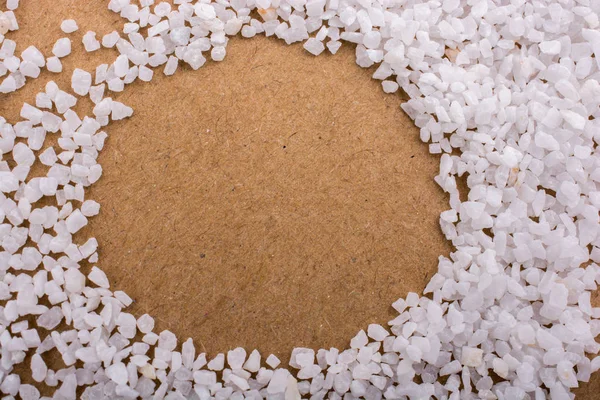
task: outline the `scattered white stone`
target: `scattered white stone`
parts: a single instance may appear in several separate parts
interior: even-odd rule
[[[109,282],[107,277],[105,273],[97,267],[95,265],[91,270],[88,276],[88,279],[96,285],[103,288],[109,288]]]
[[[48,369],[45,363],[42,358],[39,354],[33,354],[31,360],[31,365],[32,377],[34,381],[39,382],[43,382],[46,377]]]
[[[227,352],[227,362],[232,370],[237,370],[241,369],[246,359],[246,352],[243,348],[239,347],[233,350]]]
[[[107,34],[102,37],[102,46],[106,47],[107,48],[112,48],[116,45],[120,38],[120,34],[116,31],[110,32],[112,33]]]
[[[49,72],[58,73],[62,72],[63,68],[62,63],[58,57],[51,57],[47,59],[47,63],[46,66]]]
[[[85,276],[78,269],[74,268],[70,268],[65,271],[64,275],[65,283],[65,288],[68,292],[73,293],[81,293],[85,287]]]
[[[255,36],[257,32],[256,33],[256,28],[250,25],[244,25],[241,30],[241,35],[245,38],[251,38]]]
[[[164,74],[168,76],[172,75],[176,72],[178,65],[178,58],[171,56],[168,60],[165,66],[164,70]]]
[[[80,210],[76,210],[67,217],[65,221],[68,232],[72,234],[75,233],[88,224],[87,218],[82,214]]]
[[[97,215],[99,215],[98,214],[100,210],[100,204],[97,202],[93,200],[88,200],[84,201],[81,207],[81,211],[83,215],[87,217],[91,217]]]
[[[379,342],[383,341],[384,339],[390,335],[388,331],[385,328],[378,324],[370,324],[368,327],[368,336],[372,339]]]
[[[111,119],[117,121],[117,120],[121,120],[129,117],[133,115],[133,109],[119,102],[114,101],[110,103],[111,109]]]
[[[78,68],[74,70],[71,81],[71,86],[74,92],[79,95],[83,96],[87,95],[91,86],[92,82],[92,77],[90,73]]]
[[[217,61],[223,61],[226,55],[226,48],[223,46],[216,46],[212,48],[211,52],[211,56],[212,60]]]
[[[97,50],[101,47],[100,43],[96,38],[96,33],[92,31],[89,31],[84,34],[82,41],[84,47],[87,52],[92,52]]]
[[[324,51],[325,47],[323,43],[320,41],[314,38],[310,38],[305,42],[303,46],[305,50],[306,50],[310,53],[316,56],[320,54]]]
[[[556,40],[553,40],[549,41],[545,41],[540,43],[539,46],[541,51],[546,54],[555,55],[559,54],[561,50],[561,45],[560,41]]]
[[[65,33],[69,34],[74,32],[78,30],[78,26],[75,20],[70,19],[62,21],[61,26],[61,30]]]
[[[368,338],[366,333],[362,330],[351,340],[350,345],[350,347],[355,349],[360,348],[366,346],[368,342]]]
[[[106,368],[105,373],[106,371],[106,376],[118,385],[123,385],[127,384],[128,380],[128,372],[126,366],[122,362],[118,362],[113,364]]]
[[[6,5],[7,9],[12,11],[16,10],[19,6],[19,1],[21,0],[7,0]]]
[[[32,63],[36,65],[37,67],[41,68],[46,65],[46,60],[43,54],[34,46],[30,46],[22,52],[21,57],[23,61],[27,61]]]
[[[0,35],[5,35],[11,30],[12,24],[10,19],[8,15],[4,12],[0,11]]]
[[[71,53],[71,40],[67,38],[62,38],[57,41],[53,47],[52,53],[57,57],[60,58],[65,57]]]
[[[153,70],[144,66],[140,66],[139,68],[139,72],[138,76],[140,80],[146,82],[150,82],[152,79],[154,74]]]
[[[154,328],[154,319],[150,316],[147,314],[143,314],[137,321],[137,326],[140,331],[141,332],[145,334],[152,332]]]
[[[399,88],[399,86],[396,82],[388,80],[385,80],[382,82],[382,86],[385,93],[395,93]]]
[[[211,360],[207,365],[208,368],[213,371],[219,371],[223,370],[225,361],[225,357],[223,353],[219,353],[216,357]]]
[[[253,350],[246,361],[243,365],[243,369],[249,372],[255,373],[259,371],[261,362],[261,357],[260,353],[256,350]]]
[[[115,298],[119,301],[126,307],[132,304],[133,300],[125,293],[122,291],[115,291],[113,294]],[[163,332],[167,332],[169,331],[165,331]],[[175,340],[176,342],[176,338],[174,338]]]
[[[461,363],[468,367],[479,367],[483,360],[483,350],[476,348],[467,347],[463,347],[462,350]]]
[[[270,367],[274,369],[278,367],[279,366],[281,362],[279,359],[279,358],[272,354],[271,354],[267,357],[266,362],[266,364]]]

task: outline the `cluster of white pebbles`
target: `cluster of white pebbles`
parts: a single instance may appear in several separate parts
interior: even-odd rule
[[[600,281],[600,153],[596,144],[600,141],[600,3],[590,0],[429,0],[234,0],[165,2],[110,0],[107,7],[127,20],[122,30],[99,37],[92,31],[82,35],[86,51],[114,47],[119,54],[114,63],[99,65],[94,74],[77,68],[66,92],[50,81],[34,105],[25,104],[20,112],[23,120],[13,125],[0,118],[0,223],[0,391],[5,399],[37,400],[41,394],[14,369],[25,362],[31,379],[54,394],[53,399],[327,399],[572,399],[571,391],[599,368],[600,308],[592,307],[591,296]],[[450,258],[440,257],[438,269],[421,296],[413,292],[393,304],[399,315],[386,326],[372,325],[352,339],[347,350],[294,348],[289,368],[279,368],[279,359],[239,348],[211,357],[196,351],[191,338],[181,344],[172,332],[153,333],[154,321],[150,315],[135,316],[125,311],[132,301],[124,292],[110,290],[108,277],[98,268],[80,270],[81,260],[97,263],[97,240],[73,237],[100,209],[100,204],[85,198],[85,188],[99,180],[103,170],[96,160],[107,136],[104,129],[111,121],[131,117],[133,110],[109,97],[134,81],[150,81],[156,71],[171,75],[184,63],[197,70],[208,60],[224,60],[228,38],[239,34],[248,38],[260,33],[290,42],[302,42],[309,53],[336,52],[344,41],[356,44],[356,62],[363,67],[378,66],[374,75],[390,93],[402,88],[411,98],[402,106],[418,127],[431,153],[441,154],[437,182],[450,196],[450,209],[440,215],[442,229],[455,248]],[[62,69],[60,59],[71,53],[71,39],[78,28],[74,20],[63,21],[62,29],[69,37],[59,39],[48,58],[32,46],[18,54],[9,32],[18,28],[15,16],[18,0],[7,0],[7,10],[0,12],[0,93],[11,93],[39,75],[42,68],[59,73]],[[95,104],[92,114],[81,119],[73,110],[79,96],[89,96]],[[64,367],[54,371],[45,363],[54,348],[61,356]],[[456,177],[467,175],[468,199],[460,201]],[[27,178],[31,167],[38,162],[48,167],[46,177]],[[59,135],[58,146],[43,146],[47,134]],[[57,206],[39,206],[41,199],[53,198]]]

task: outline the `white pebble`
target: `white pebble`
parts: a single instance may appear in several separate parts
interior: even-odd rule
[[[274,369],[278,367],[281,362],[279,359],[279,358],[272,354],[271,354],[267,357],[266,362],[266,364],[270,367]]]
[[[310,38],[305,42],[303,46],[305,50],[306,50],[310,53],[316,56],[320,54],[324,51],[325,47],[322,42],[321,42],[314,38]]]
[[[87,225],[87,218],[82,214],[80,210],[76,210],[68,216],[66,220],[67,230],[72,234],[78,232],[82,228]]]
[[[96,33],[92,31],[88,31],[83,37],[82,42],[86,51],[88,52],[92,52],[97,50],[101,47],[100,43],[96,38]]]
[[[57,57],[51,57],[47,59],[47,63],[46,66],[49,72],[58,73],[62,72],[63,68],[62,64],[59,58]]]
[[[74,70],[71,81],[71,86],[74,92],[79,95],[83,96],[87,95],[91,86],[92,82],[92,77],[90,73],[78,68]]]
[[[74,32],[78,30],[78,26],[75,20],[70,19],[62,21],[61,26],[61,30],[65,33],[69,34]]]
[[[60,58],[64,57],[70,54],[71,52],[71,40],[67,38],[62,38],[57,41],[53,47],[52,53],[57,57]]]
[[[96,285],[103,288],[109,288],[109,282],[107,277],[105,273],[97,267],[95,265],[91,270],[88,276],[88,279]]]

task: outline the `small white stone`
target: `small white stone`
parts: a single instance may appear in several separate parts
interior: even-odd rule
[[[385,93],[395,93],[399,88],[399,84],[394,81],[389,80],[385,80],[382,82],[382,86]]]
[[[127,339],[132,339],[135,337],[137,329],[135,317],[129,313],[121,312],[116,319],[116,323],[118,327],[118,332],[122,335]]]
[[[65,33],[69,34],[74,32],[78,30],[78,26],[75,20],[71,19],[66,20],[62,21],[61,26],[61,30]]]
[[[39,77],[41,70],[38,66],[33,63],[29,61],[24,61],[19,65],[19,70],[24,77],[28,77],[35,78]]]
[[[74,268],[70,268],[65,271],[64,275],[65,283],[65,288],[68,292],[73,293],[81,293],[85,286],[85,276],[78,269]]]
[[[215,46],[211,51],[211,56],[212,60],[217,61],[221,61],[225,58],[226,54],[226,48],[223,46]]]
[[[245,38],[251,38],[255,36],[257,32],[256,33],[256,28],[250,25],[244,25],[241,30],[241,35]]]
[[[215,9],[211,4],[201,3],[197,3],[194,7],[194,11],[197,16],[204,20],[208,20],[216,18],[216,13]]]
[[[8,33],[11,29],[12,25],[11,21],[7,13],[0,11],[0,35],[4,35]]]
[[[153,318],[149,315],[148,314],[144,314],[137,320],[137,324],[138,328],[142,333],[146,334],[151,332],[154,328],[155,323]]]
[[[145,82],[149,82],[152,80],[154,72],[150,69],[144,66],[140,66],[139,69],[139,74],[138,76],[140,80]]]
[[[62,72],[63,68],[62,64],[59,58],[57,57],[51,57],[47,59],[47,63],[46,66],[49,72],[58,73]]]
[[[91,270],[88,276],[88,279],[95,284],[100,287],[105,288],[109,288],[109,282],[107,277],[105,273],[97,267],[95,265]]]
[[[279,359],[279,358],[272,354],[271,354],[267,357],[266,362],[266,364],[270,367],[274,369],[278,367],[279,366],[281,362]]]
[[[100,204],[97,202],[93,200],[85,200],[81,207],[81,211],[83,215],[87,217],[91,217],[97,215],[99,215],[98,214],[100,210]]]
[[[247,352],[243,348],[239,347],[235,349],[228,351],[227,356],[227,362],[232,370],[236,370],[241,369],[245,361]]]
[[[379,342],[383,341],[386,337],[390,335],[388,331],[385,328],[378,324],[371,324],[368,326],[368,330],[367,332],[369,337],[374,340]]]
[[[114,101],[112,102],[111,103],[111,119],[115,121],[124,119],[132,116],[133,114],[133,109],[119,102]]]
[[[113,65],[114,69],[114,73],[115,73],[117,77],[122,78],[126,76],[129,70],[129,60],[126,55],[122,54],[117,57],[117,58]]]
[[[38,382],[42,382],[46,377],[48,368],[42,358],[39,354],[33,354],[31,360],[31,365],[32,377],[34,381]]]
[[[183,26],[181,27],[177,27],[170,30],[169,36],[172,42],[176,45],[180,46],[184,46],[188,44],[190,39],[191,31],[190,27]]]
[[[363,38],[363,44],[366,48],[371,49],[376,49],[379,47],[381,40],[381,35],[379,31],[370,31],[365,34]]]
[[[47,166],[51,166],[55,164],[58,159],[54,150],[52,147],[49,147],[40,154],[39,157],[41,163]]]
[[[499,376],[504,379],[508,377],[509,370],[509,366],[508,365],[503,359],[499,358],[495,358],[493,361],[493,371]]]
[[[100,43],[96,38],[96,33],[92,31],[88,31],[83,37],[82,42],[86,51],[88,52],[92,52],[97,50],[101,47]]]
[[[261,356],[259,352],[257,350],[253,350],[249,356],[248,357],[247,361],[244,363],[243,368],[247,371],[254,373],[259,371],[260,367],[261,360]]]
[[[207,366],[210,370],[215,371],[219,371],[223,370],[225,361],[225,357],[224,354],[220,353],[218,355],[209,362]]]
[[[561,110],[561,114],[565,121],[572,127],[576,129],[582,130],[585,128],[585,124],[586,122],[584,117],[577,113],[573,111],[569,110]]]
[[[268,394],[272,395],[281,394],[285,393],[288,382],[288,378],[290,374],[286,369],[282,369],[275,370],[267,388]]]
[[[92,82],[92,77],[90,73],[80,69],[76,68],[73,73],[71,83],[72,88],[75,93],[81,96],[87,95],[91,86]]]
[[[20,114],[21,117],[26,119],[32,122],[33,124],[37,124],[41,123],[43,115],[44,115],[42,111],[35,107],[28,104],[29,103],[24,103],[21,109]]]
[[[478,367],[482,364],[483,360],[483,350],[476,348],[468,347],[466,346],[462,348],[461,362],[464,366],[473,367]]]
[[[578,387],[577,378],[573,369],[573,365],[570,361],[564,360],[557,363],[556,369],[559,379],[566,387],[571,388]]]
[[[316,56],[320,54],[324,51],[325,47],[323,43],[314,38],[310,38],[305,42],[303,46],[305,50],[306,50],[310,53]]]
[[[171,55],[165,65],[164,72],[164,74],[168,76],[172,75],[176,72],[178,65],[178,61],[179,61],[176,57],[172,56]]]
[[[541,51],[546,54],[555,55],[559,54],[561,50],[561,44],[560,42],[556,40],[551,40],[553,41],[545,41],[540,43],[539,46]]]
[[[234,374],[233,373],[230,377],[232,383],[237,386],[240,390],[245,391],[249,389],[250,387],[246,379],[245,379]]]
[[[195,48],[190,48],[185,52],[183,60],[190,65],[192,69],[196,70],[200,68],[205,64],[206,60],[202,53],[199,49]]]
[[[368,341],[368,339],[367,334],[363,331],[365,330],[362,330],[351,340],[350,344],[351,348],[356,349],[361,348],[367,345]]]
[[[76,210],[68,216],[66,222],[67,229],[71,234],[75,233],[88,224],[87,218],[82,214],[80,210]]]
[[[60,38],[62,39],[58,39],[53,48],[52,52],[56,57],[61,58],[66,56],[70,54],[71,52],[71,40],[68,38]]]
[[[29,46],[21,55],[22,61],[28,61],[34,64],[38,67],[41,68],[45,66],[46,60],[43,54],[34,46]]]
[[[121,291],[115,291],[114,293],[114,297],[119,301],[126,307],[132,304],[133,301],[125,292]],[[164,331],[167,332],[169,331]]]
[[[168,351],[172,351],[176,348],[177,344],[177,339],[175,335],[171,332],[168,330],[164,330],[159,334],[159,338],[158,347],[164,349]]]
[[[16,10],[19,6],[19,0],[7,0],[6,5],[7,9],[12,11]]]
[[[122,362],[118,362],[113,364],[106,368],[105,372],[107,377],[117,384],[120,385],[126,385],[128,381],[128,372],[126,366]]]
[[[114,31],[110,33],[103,36],[102,41],[102,46],[106,47],[107,48],[112,48],[116,45],[120,38],[120,34],[116,31]]]

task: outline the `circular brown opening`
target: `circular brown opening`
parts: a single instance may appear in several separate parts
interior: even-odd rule
[[[118,99],[134,107],[134,118],[109,127],[107,144],[100,157],[105,173],[88,195],[102,204],[102,214],[93,220],[87,234],[97,236],[101,246],[99,266],[106,271],[116,289],[124,290],[135,299],[134,314],[151,313],[157,320],[157,329],[170,329],[182,338],[190,336],[211,354],[239,345],[285,355],[294,346],[343,346],[359,330],[371,322],[384,323],[394,316],[390,304],[411,290],[420,292],[437,267],[437,257],[448,250],[436,220],[448,201],[433,181],[438,162],[418,140],[418,131],[400,109],[401,97],[385,94],[367,72],[355,65],[350,47],[338,55],[315,58],[306,54],[300,46],[289,47],[270,38],[231,41],[226,62],[210,64],[198,71],[182,71],[171,79],[157,73],[153,83],[133,86]]]

